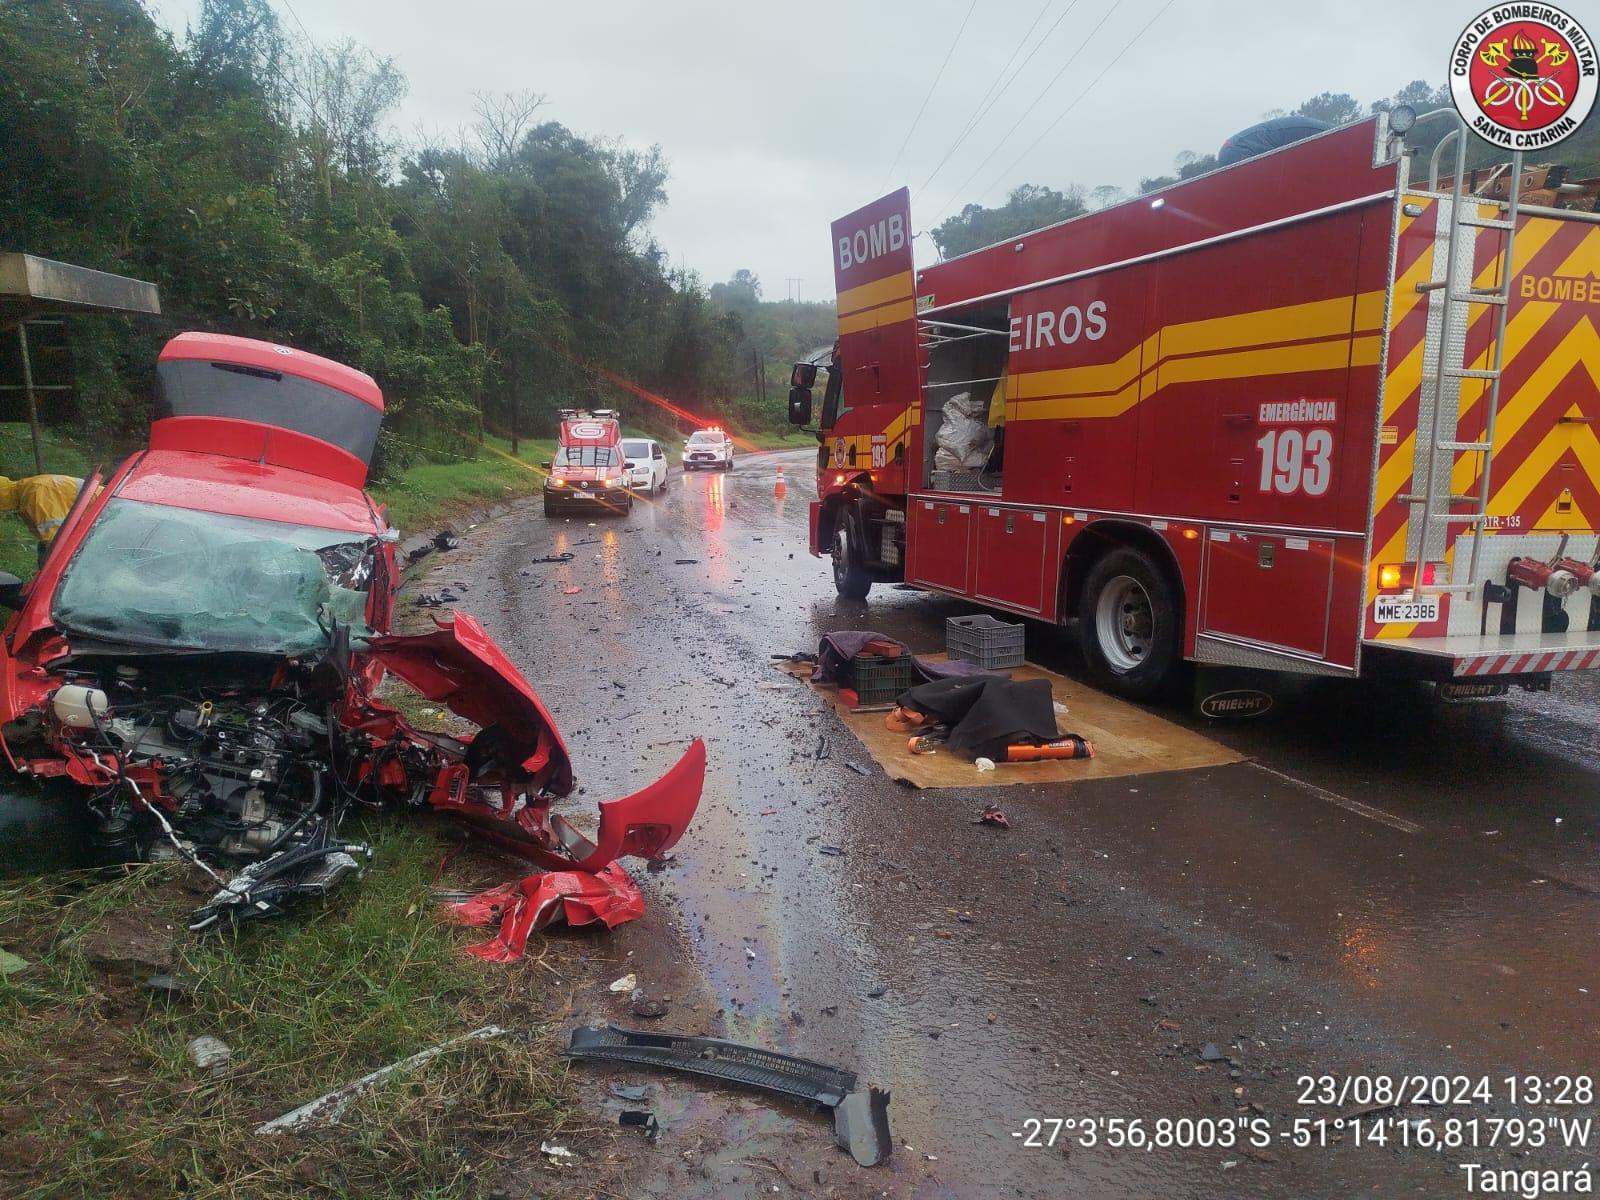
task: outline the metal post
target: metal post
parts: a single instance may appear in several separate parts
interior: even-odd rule
[[[26,321],[18,324],[18,333],[24,384],[27,400],[28,416],[37,473],[43,475],[44,469],[40,439],[38,415],[27,333]]]

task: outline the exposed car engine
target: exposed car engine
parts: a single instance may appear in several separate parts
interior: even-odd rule
[[[169,663],[156,670],[129,661],[99,665],[56,690],[49,707],[61,739],[78,748],[89,761],[114,766],[116,779],[91,797],[107,856],[126,859],[180,855],[191,861],[241,870],[231,880],[212,870],[222,888],[193,918],[193,929],[278,914],[295,899],[323,894],[371,858],[367,846],[343,841],[336,831],[348,808],[362,796],[376,804],[376,787],[356,785],[362,762],[372,756],[367,739],[344,728],[314,671],[283,663],[266,679],[260,669],[241,671],[235,657],[230,678],[196,660],[179,683]]]

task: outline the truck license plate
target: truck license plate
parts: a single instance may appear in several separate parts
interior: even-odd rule
[[[1410,599],[1396,596],[1380,596],[1375,600],[1374,619],[1377,624],[1402,623],[1427,623],[1437,621],[1440,615],[1440,604],[1437,595]]]

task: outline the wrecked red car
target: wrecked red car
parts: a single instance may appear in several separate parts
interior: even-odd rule
[[[697,807],[704,779],[705,749],[699,740],[663,778],[636,794],[601,804],[596,832],[585,834],[550,809],[575,786],[569,753],[538,695],[477,621],[462,612],[436,616],[436,629],[416,637],[389,633],[397,583],[396,533],[364,488],[383,413],[383,398],[373,379],[344,365],[280,345],[221,335],[185,333],[170,341],[159,356],[157,406],[148,444],[108,477],[89,479],[30,585],[10,588],[11,617],[0,650],[0,747],[17,772],[80,783],[107,852],[125,859],[178,854],[206,868],[222,887],[192,920],[197,929],[278,913],[299,897],[321,894],[363,865],[369,851],[338,836],[342,817],[357,807],[446,811],[548,869],[597,872],[620,856],[658,857],[680,839]],[[475,735],[456,737],[416,729],[374,694],[387,671],[477,726]]]

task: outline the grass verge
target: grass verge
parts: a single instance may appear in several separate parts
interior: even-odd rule
[[[0,1194],[37,1200],[85,1196],[282,1197],[447,1197],[471,1195],[571,1119],[565,1073],[546,1035],[528,1036],[530,1016],[543,1006],[536,990],[548,975],[479,962],[461,950],[471,936],[440,922],[429,894],[445,848],[429,832],[401,820],[374,818],[352,835],[373,841],[377,858],[368,876],[293,918],[195,942],[184,930],[184,915],[206,891],[190,873],[171,866],[133,866],[113,875],[79,872],[0,884],[0,943],[29,962],[0,981]],[[255,1125],[384,1065],[491,1022],[516,1030],[513,1036],[466,1044],[384,1084],[348,1109],[338,1126],[310,1134],[256,1136]],[[218,1036],[234,1050],[224,1073],[209,1076],[191,1063],[185,1048],[200,1033]],[[184,980],[184,994],[168,999],[147,985],[157,971]]]
[[[817,443],[815,434],[790,429],[776,432],[764,432],[740,435],[742,441],[757,449],[770,450],[808,448],[815,448]]]
[[[511,454],[509,440],[489,436],[477,457],[449,462],[419,464],[405,470],[396,478],[371,486],[373,497],[388,506],[390,521],[406,535],[420,532],[475,508],[539,491],[545,474],[539,464],[552,458],[555,447],[554,440],[521,440],[517,456]]]
[[[0,514],[0,569],[24,579],[30,578],[37,570],[37,541],[21,517],[13,513]],[[14,479],[38,474],[29,429],[26,423],[4,422],[0,424],[0,475]],[[47,428],[41,430],[41,452],[46,472],[85,477],[93,465],[87,452],[70,440]]]

